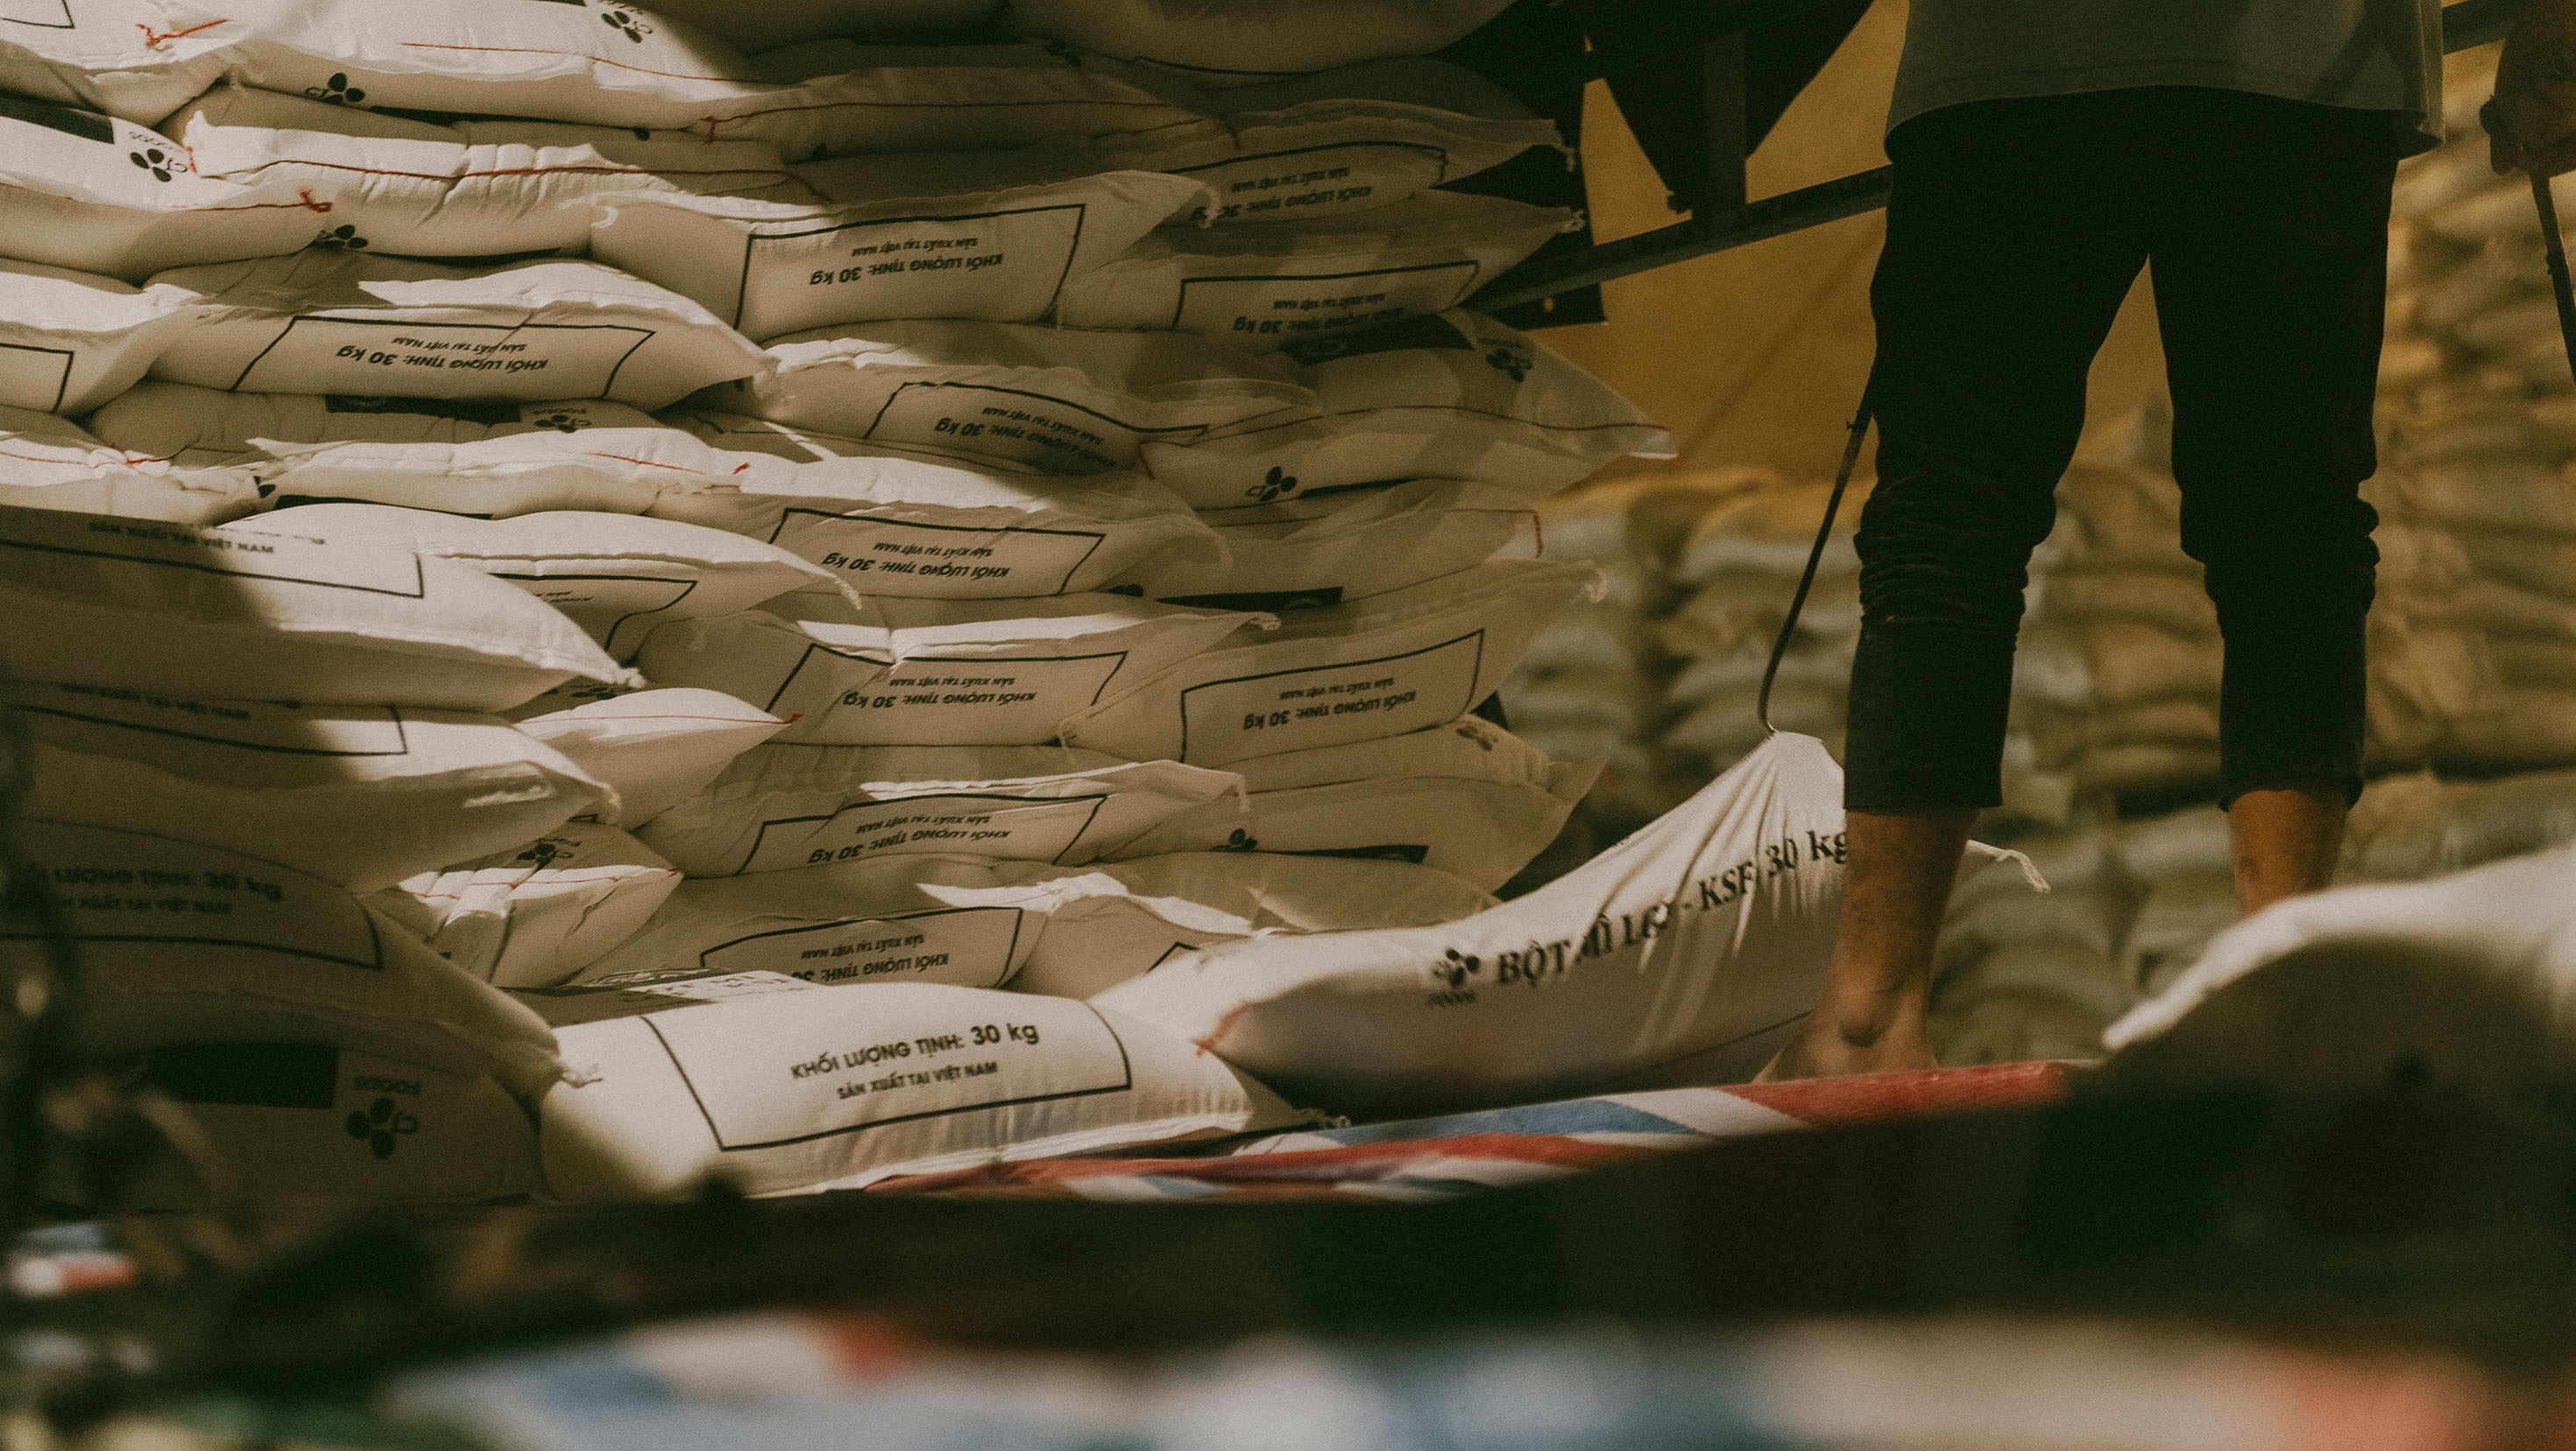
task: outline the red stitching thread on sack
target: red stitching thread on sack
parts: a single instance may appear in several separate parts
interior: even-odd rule
[[[165,42],[185,37],[223,24],[230,23],[228,19],[217,19],[174,32],[164,33],[154,31],[148,23],[137,23],[136,27],[144,33],[146,45],[157,47]]]

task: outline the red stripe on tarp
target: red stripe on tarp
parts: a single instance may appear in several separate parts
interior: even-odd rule
[[[1437,1160],[1476,1160],[1546,1165],[1574,1172],[1668,1150],[1549,1135],[1484,1134],[1453,1138],[1366,1143],[1311,1150],[1217,1158],[1059,1159],[996,1164],[937,1174],[901,1176],[869,1185],[869,1193],[910,1194],[1035,1188],[1094,1178],[1175,1178],[1217,1184],[1369,1182],[1397,1178],[1415,1166]],[[1677,1134],[1672,1149],[1695,1147],[1706,1140]]]
[[[1815,1126],[1862,1124],[1903,1117],[2042,1106],[2064,1099],[2072,1072],[2068,1064],[2039,1061],[1731,1086],[1725,1091]]]

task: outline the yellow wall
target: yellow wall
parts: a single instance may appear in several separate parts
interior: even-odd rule
[[[1550,329],[1546,341],[1619,389],[1673,431],[1687,469],[1758,463],[1798,477],[1831,473],[1868,367],[1873,341],[1865,288],[1883,236],[1882,216],[1875,212],[1612,282],[1605,288],[1608,324]],[[1760,197],[1882,165],[1881,131],[1904,27],[1904,0],[1879,0],[1819,77],[1798,98],[1749,165],[1749,193]],[[1670,224],[1662,187],[1598,82],[1586,104],[1584,156],[1596,233],[1608,241]],[[2142,285],[2130,300],[2093,370],[2093,421],[2098,431],[2161,387],[2162,359],[2155,339],[2152,306]]]

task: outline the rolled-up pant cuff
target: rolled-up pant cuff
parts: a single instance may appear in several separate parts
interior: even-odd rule
[[[1856,652],[1847,714],[1845,809],[1886,813],[1981,809],[2002,803],[2000,762],[2009,708],[2015,640],[2012,632],[1941,623],[1865,620]]]

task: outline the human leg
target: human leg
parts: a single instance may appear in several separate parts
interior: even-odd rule
[[[2365,694],[2364,632],[2377,554],[2369,536],[2377,518],[2358,491],[2377,465],[2371,419],[2384,317],[2386,237],[2395,152],[2384,116],[2231,92],[2167,92],[2179,145],[2146,185],[2197,205],[2160,208],[2148,244],[2175,407],[2174,469],[2183,492],[2183,547],[2203,564],[2226,648],[2221,694],[2222,798],[2229,806],[2240,904],[2248,911],[2329,883],[2347,809],[2360,790]]]
[[[1772,1078],[1929,1066],[1924,1027],[1934,943],[1975,811],[2000,800],[2000,757],[2028,556],[2054,521],[2053,492],[2082,428],[2086,371],[2143,259],[2143,243],[2114,184],[2118,164],[2103,154],[2104,127],[2117,131],[2117,100],[2095,96],[1984,103],[1917,117],[1890,140],[1897,176],[1872,300],[1880,337],[1869,397],[1879,426],[1878,483],[1858,529],[1864,621],[1852,678],[1847,746],[1847,851],[1837,944],[1818,1008],[1764,1074]]]

